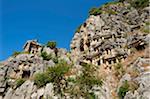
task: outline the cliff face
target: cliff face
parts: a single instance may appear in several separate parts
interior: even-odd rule
[[[82,58],[83,59],[89,63],[96,64],[94,65],[107,64],[116,63],[116,61],[112,59],[114,59],[114,58],[119,60],[124,59],[129,55],[132,53],[132,49],[138,49],[136,50],[144,49],[148,42],[146,38],[147,38],[147,34],[149,34],[144,31],[144,28],[149,27],[145,24],[149,23],[149,8],[144,8],[139,11],[131,6],[129,3],[111,3],[113,4],[109,4],[105,5],[100,9],[101,13],[97,15],[90,15],[88,19],[85,22],[75,34],[71,44],[72,53],[75,54],[76,59]],[[101,56],[98,59],[97,56]]]
[[[43,99],[88,99],[131,99],[150,99],[150,64],[149,43],[150,39],[149,30],[150,21],[149,14],[150,9],[147,4],[149,2],[146,0],[134,0],[130,1],[126,0],[120,0],[120,2],[114,2],[108,3],[99,8],[94,8],[90,10],[90,14],[88,19],[79,27],[75,33],[70,45],[71,49],[71,52],[68,52],[64,49],[60,49],[56,48],[55,42],[50,42],[46,45],[41,45],[35,40],[28,41],[24,46],[24,52],[16,53],[5,61],[0,63],[0,99]],[[134,3],[136,2],[143,2],[141,3]]]

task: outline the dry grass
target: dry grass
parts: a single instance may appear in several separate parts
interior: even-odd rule
[[[134,62],[138,57],[143,57],[146,55],[145,52],[147,52],[147,50],[149,50],[149,48],[146,48],[145,50],[137,51],[130,55],[129,55],[127,59],[125,59],[125,61],[122,63],[124,66],[128,66]],[[148,54],[148,53],[147,53]]]

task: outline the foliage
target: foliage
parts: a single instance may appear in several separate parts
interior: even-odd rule
[[[112,10],[107,10],[106,12],[113,15],[117,14],[117,12]]]
[[[18,87],[22,85],[25,81],[25,79],[19,78],[21,79],[17,79],[16,82],[16,87]]]
[[[124,73],[126,71],[123,69],[123,65],[120,63],[119,63],[114,66],[115,72],[116,75],[121,77]]]
[[[145,34],[149,34],[150,32],[150,28],[149,30],[150,24],[150,22],[145,22],[144,26],[143,27],[142,26],[140,30]]]
[[[45,85],[50,82],[51,82],[51,77],[45,72],[43,73],[39,73],[35,74],[34,79],[35,84],[39,87],[41,87]]]
[[[95,95],[92,91],[92,93],[87,93],[86,96],[87,99],[96,99]]]
[[[150,6],[149,5],[149,0],[134,0],[132,1],[131,2],[131,6],[135,7],[136,8],[142,8]]]
[[[56,48],[56,44],[57,45],[55,41],[48,41],[46,45],[48,46],[46,47],[50,47],[52,49]]]
[[[115,1],[109,2],[104,4],[103,7],[105,7],[105,8],[110,6],[111,5],[115,5],[119,3],[117,0]]]
[[[76,83],[76,79],[70,77],[66,80],[69,82],[71,82]]]
[[[133,68],[130,72],[129,70],[130,75],[135,78],[140,75],[140,71],[136,68]]]
[[[150,33],[150,30],[148,29],[143,29],[143,32],[146,33]]]
[[[95,71],[94,66],[93,66],[89,64],[84,63],[80,64],[82,65],[84,69],[82,75],[78,76],[75,81],[75,85],[78,87],[78,91],[75,87],[73,93],[77,95],[80,95],[86,97],[88,99],[94,99],[95,96],[94,93],[90,93],[89,95],[88,89],[89,90],[95,85],[102,86],[102,80],[101,79],[94,76],[93,72]]]
[[[150,22],[145,22],[146,27],[147,26],[150,26]]]
[[[139,84],[138,83],[134,81],[130,81],[129,84],[130,85],[129,90],[133,92],[139,88]]]
[[[76,29],[75,33],[79,33],[82,25],[81,25]]]
[[[92,76],[88,75],[90,74],[86,75],[86,73],[84,74],[83,75],[79,77],[78,82],[82,85],[87,85],[85,86],[90,88],[94,85],[100,85],[101,86],[102,85],[102,81],[94,76]]]
[[[58,63],[58,57],[54,57],[53,59],[52,57],[53,62],[56,64]]]
[[[16,56],[15,57],[20,54],[29,54],[29,52],[23,52],[15,51],[12,56]]]
[[[78,78],[82,81],[79,83],[82,83],[88,85],[88,86],[99,85],[100,85],[101,87],[102,83],[101,79],[100,79],[95,76],[94,75],[93,73],[95,70],[94,66],[89,64],[83,64],[85,65],[81,64],[84,66],[83,75]]]
[[[13,54],[13,56],[17,56],[18,55],[22,53],[20,52],[15,51]]]
[[[142,8],[150,6],[149,5],[149,0],[119,0],[117,1],[122,2],[126,1],[130,3],[132,7],[138,8]]]
[[[127,79],[119,89],[118,96],[119,94],[120,99],[123,99],[126,94],[127,91],[128,93],[129,89],[129,85]]]
[[[58,62],[59,63],[54,66],[55,67],[50,67],[47,69],[48,70],[42,73],[39,73],[35,74],[34,79],[35,84],[39,87],[45,86],[47,83],[52,82],[57,86],[59,86],[60,82],[64,77],[64,74],[68,72],[70,68],[70,65],[66,64],[68,63],[66,62],[62,60]]]
[[[70,68],[71,67],[67,64],[68,63],[62,60],[60,62],[53,67],[49,67],[47,70],[48,75],[51,77],[52,81],[52,82],[59,83],[62,78],[63,78],[64,74],[68,72]]]
[[[126,0],[117,0],[120,2],[124,2]]]
[[[48,56],[47,52],[42,52],[41,55],[42,58],[43,56],[43,59],[48,61],[52,59],[52,55],[50,53]]]
[[[96,15],[94,16],[99,15],[103,12],[102,11],[101,8],[97,8],[93,7],[95,8],[90,9],[89,14],[92,15]]]
[[[102,8],[106,8],[110,6],[111,5],[115,5],[119,3],[118,1],[112,1],[114,2],[110,2],[105,4],[101,7],[97,8],[95,7],[90,9],[89,14],[91,15],[95,15],[96,16],[102,14],[104,11],[103,12]],[[111,10],[106,11],[108,13],[112,14],[116,14],[118,13],[114,11],[110,9]]]

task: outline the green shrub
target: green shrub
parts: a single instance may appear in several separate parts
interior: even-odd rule
[[[130,2],[132,4],[130,5],[136,8],[142,8],[150,6],[149,5],[149,0],[134,0]]]
[[[57,83],[59,83],[62,78],[63,78],[64,74],[68,72],[70,68],[71,67],[67,64],[68,63],[62,60],[60,62],[53,67],[49,67],[47,70],[47,72],[51,78],[52,80],[52,82]]]
[[[23,52],[15,51],[12,56],[16,56],[15,57],[20,54],[29,54],[29,52]]]
[[[51,83],[52,81],[55,86],[54,89],[57,94],[58,92],[61,93],[61,96],[63,92],[62,89],[61,85],[62,87],[62,85],[61,81],[65,81],[63,84],[68,82],[66,82],[65,78],[65,74],[69,71],[70,67],[71,66],[66,63],[68,62],[63,61],[59,61],[58,64],[57,64],[53,67],[49,67],[46,72],[47,72],[47,73],[51,78]]]
[[[45,86],[47,83],[52,82],[57,86],[55,87],[59,86],[60,82],[64,77],[64,74],[68,72],[70,68],[70,67],[67,63],[67,62],[61,60],[60,62],[53,67],[49,67],[45,72],[41,73],[39,73],[35,74],[34,79],[35,84],[39,87]]]
[[[82,25],[81,25],[76,29],[75,33],[79,32],[77,33],[79,33]]]
[[[119,0],[117,1],[122,2],[127,1],[125,0]]]
[[[147,26],[150,26],[150,22],[145,22],[146,27]]]
[[[48,41],[50,42],[47,42],[46,46],[47,45],[48,48],[49,46],[51,49],[56,48],[56,42],[52,41]]]
[[[86,93],[86,98],[89,99],[96,99],[96,97],[94,93],[93,92],[91,93]]]
[[[106,12],[112,15],[118,14],[117,13],[117,12],[112,10],[107,10]]]
[[[16,82],[16,87],[18,87],[22,85],[25,81],[25,79],[19,78],[21,79],[17,79]]]
[[[119,63],[114,66],[115,72],[115,74],[119,77],[121,77],[124,73],[125,71],[122,64],[120,63]]]
[[[53,62],[56,64],[58,63],[58,57],[54,57],[53,59],[52,57]]]
[[[84,67],[83,74],[77,78],[79,85],[80,83],[83,87],[85,85],[90,88],[91,87],[94,85],[97,85],[102,86],[102,80],[99,78],[95,77],[97,76],[94,76],[93,72],[94,74],[95,70],[94,66],[90,65],[91,64],[82,63],[81,65]]]
[[[20,52],[19,52],[15,51],[12,56],[16,56],[20,54],[22,53]]]
[[[102,80],[99,79],[93,76],[91,76],[83,74],[83,75],[79,77],[78,81],[81,85],[85,85],[90,88],[91,87],[95,85],[97,85],[101,86],[102,84]]]
[[[115,5],[119,3],[117,0],[115,1],[109,2],[104,4],[103,7],[105,8],[110,6],[111,5]]]
[[[149,34],[150,32],[150,30],[148,29],[143,29],[143,32]]]
[[[51,82],[51,77],[45,72],[43,73],[39,73],[35,74],[34,79],[34,83],[39,87],[45,86],[47,83]]]
[[[118,94],[120,98],[121,99],[123,99],[126,94],[126,92],[130,91],[129,90],[129,86],[128,81],[125,81],[121,87],[120,86]]]
[[[48,56],[47,52],[42,52],[41,55],[42,58],[43,56],[43,59],[48,61],[52,59],[52,55],[50,53]]]
[[[69,82],[71,82],[76,83],[76,79],[70,77],[66,80]]]
[[[76,79],[68,79],[75,84],[75,86],[71,92],[73,94],[79,98],[81,96],[86,98],[87,99],[95,99],[95,97],[94,93],[89,93],[88,91],[95,85],[102,86],[102,82],[103,83],[101,79],[94,76],[95,67],[94,66],[83,62],[84,63],[79,63],[83,66],[83,70],[81,75],[76,77]]]
[[[95,15],[100,15],[102,12],[101,8],[92,8],[89,12],[90,15],[94,15],[97,16]]]

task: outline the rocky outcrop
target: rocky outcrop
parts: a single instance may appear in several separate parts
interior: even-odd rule
[[[147,38],[147,34],[143,33],[143,31],[141,31],[141,27],[143,27],[143,25],[148,19],[149,18],[142,15],[149,16],[148,9],[148,7],[146,12],[146,8],[140,13],[139,14],[138,10],[130,6],[130,4],[126,3],[119,3],[117,4],[113,4],[109,6],[105,6],[101,8],[103,12],[102,13],[102,14],[96,16],[92,15],[89,17],[81,27],[79,32],[76,32],[72,41],[71,43],[72,53],[74,58],[75,56],[75,61],[78,60],[82,59],[82,60],[95,65],[108,64],[116,63],[122,59],[124,59],[130,54],[132,49],[135,48],[139,50],[144,48],[147,43],[148,43],[146,39]],[[111,15],[110,11],[116,13]],[[99,56],[101,57],[96,57]]]
[[[37,89],[37,88],[34,84],[34,82],[27,80],[29,81],[27,81],[18,88],[16,89],[9,88],[5,96],[4,95],[4,99],[41,99],[43,97],[45,99],[53,98],[57,96],[54,96],[53,89],[53,85],[52,83],[48,83],[44,88]]]
[[[56,49],[52,49],[48,47],[45,46],[44,48],[34,53],[31,52],[27,53],[21,53],[18,55],[12,56],[5,61],[1,62],[0,67],[0,96],[4,98],[5,99],[20,99],[18,98],[25,99],[41,99],[41,97],[45,98],[46,99],[52,98],[57,99],[57,96],[55,96],[53,91],[54,91],[52,82],[48,84],[43,88],[38,89],[33,80],[29,80],[27,79],[33,79],[34,75],[38,73],[42,73],[46,71],[48,67],[52,67],[56,65],[54,64],[57,64],[57,61],[62,60],[66,61],[69,64],[71,64],[71,61],[69,57],[69,53],[64,49],[57,49],[57,54],[55,51]],[[26,81],[19,87],[16,86],[16,80],[21,78],[22,79],[28,80],[27,81]],[[46,52],[48,56],[49,55],[51,56],[49,60],[46,60],[40,55],[44,52]],[[36,49],[37,48],[33,49],[36,50]],[[32,50],[32,45],[31,48]]]
[[[132,67],[132,68],[136,68],[140,71],[140,75],[137,77],[132,79],[137,82],[139,86],[138,89],[133,92],[129,91],[129,93],[128,91],[125,97],[125,99],[134,99],[132,98],[139,99],[149,99],[150,95],[149,97],[150,89],[149,91],[150,87],[150,59],[140,58],[136,60]]]
[[[98,9],[96,9],[96,11],[100,10],[101,13],[89,16],[89,18],[80,26],[79,30],[75,33],[70,46],[72,50],[71,51],[72,57],[74,57],[73,61],[77,64],[83,63],[82,62],[99,66],[99,75],[104,76],[105,74],[105,82],[107,83],[107,87],[110,91],[110,94],[109,98],[103,98],[106,99],[111,99],[110,97],[116,97],[118,92],[115,91],[117,87],[121,86],[121,79],[127,79],[127,81],[130,79],[136,79],[130,77],[131,75],[127,73],[130,71],[128,67],[129,66],[137,59],[146,56],[141,52],[145,52],[145,49],[149,50],[149,43],[150,39],[149,37],[150,35],[144,30],[143,29],[148,26],[149,14],[149,7],[146,7],[139,10],[131,6],[131,4],[127,2],[119,3],[121,2],[119,2],[113,3],[107,4]],[[115,65],[120,64],[120,63],[125,67],[121,67],[122,71],[117,69],[117,71]],[[133,96],[137,97],[129,92],[127,97],[126,95],[126,99],[127,99],[133,95]],[[140,96],[145,97],[142,93],[138,93],[138,97],[142,97]],[[114,73],[116,73],[116,70],[120,75],[120,76],[117,74],[118,77],[114,76]],[[147,89],[146,94],[150,93]],[[124,72],[127,74],[123,76]],[[146,80],[149,80],[149,75],[148,77]],[[141,73],[144,71],[138,71]],[[132,56],[135,58],[130,58]],[[132,73],[134,69],[132,68]],[[147,57],[149,58],[148,54]],[[142,77],[145,76],[144,74]],[[127,77],[125,76],[128,75]]]
[[[43,45],[37,42],[37,40],[29,40],[25,43],[23,52],[16,53],[12,56],[11,56],[6,60],[0,63],[0,99],[44,99],[110,99],[150,99],[150,68],[149,43],[150,39],[149,30],[149,13],[150,7],[141,7],[137,9],[134,5],[134,8],[131,3],[127,0],[118,0],[121,2],[114,2],[108,3],[99,8],[90,10],[90,15],[86,21],[80,26],[74,35],[70,45],[72,51],[68,52],[62,48],[56,48],[54,42],[50,42],[46,45]],[[42,86],[38,86],[37,82],[35,80],[36,76],[38,79],[38,84],[42,82]],[[39,78],[35,74],[41,74]],[[62,68],[62,67],[62,64],[66,66]],[[20,80],[17,84],[18,78]],[[65,67],[69,66],[69,69]],[[60,66],[61,68],[55,68]]]

